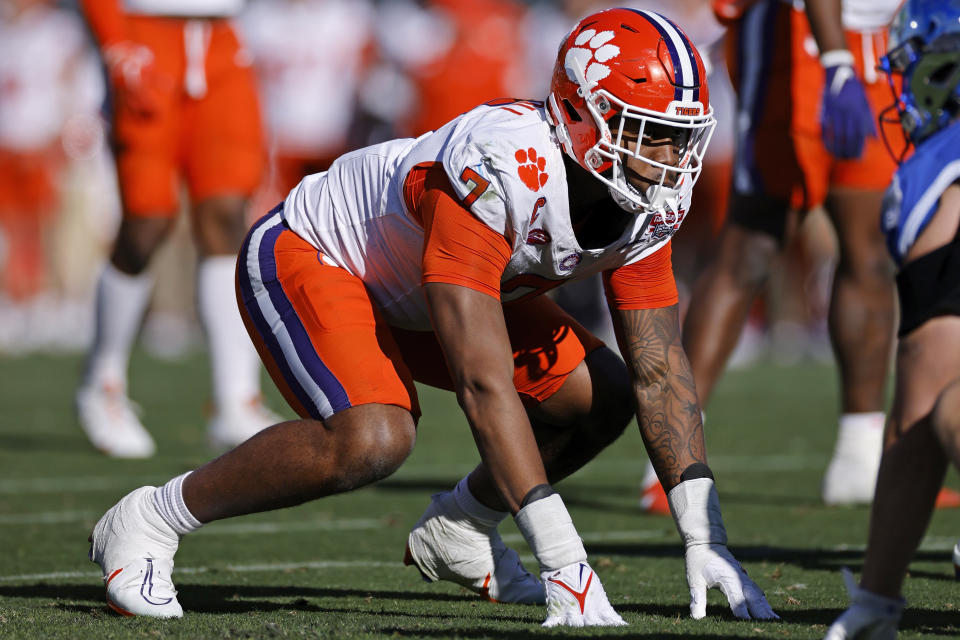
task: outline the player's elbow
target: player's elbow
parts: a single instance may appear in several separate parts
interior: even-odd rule
[[[496,404],[498,399],[504,397],[504,394],[516,392],[511,379],[507,380],[490,372],[479,372],[474,374],[462,376],[457,381],[457,396],[460,407],[469,418],[478,414]]]

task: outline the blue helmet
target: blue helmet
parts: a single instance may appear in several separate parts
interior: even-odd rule
[[[888,52],[880,61],[881,69],[886,72],[896,98],[895,108],[908,141],[917,144],[944,127],[960,112],[960,0],[907,0],[892,24]],[[894,75],[902,75],[902,85],[898,95],[893,80]]]

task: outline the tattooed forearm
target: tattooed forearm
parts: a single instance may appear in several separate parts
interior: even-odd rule
[[[638,423],[651,460],[667,491],[680,482],[680,474],[691,464],[698,462],[707,463],[700,410],[692,373],[680,341],[678,307],[674,305],[668,308],[644,310],[624,310],[615,314],[621,350],[632,374],[637,406]]]

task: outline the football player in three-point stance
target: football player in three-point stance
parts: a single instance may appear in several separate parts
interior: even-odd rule
[[[92,534],[91,558],[102,566],[110,606],[125,613],[168,617],[183,615],[170,577],[179,537],[213,520],[284,507],[369,484],[392,473],[412,451],[420,411],[413,380],[456,391],[483,462],[451,491],[437,495],[408,537],[406,560],[430,579],[454,580],[495,601],[547,603],[546,626],[625,625],[610,605],[562,500],[550,485],[578,469],[621,434],[634,412],[654,464],[665,486],[685,548],[692,617],[705,616],[707,588],[721,587],[737,617],[776,618],[763,594],[729,552],[712,473],[708,467],[696,390],[680,342],[676,289],[671,268],[670,240],[689,210],[691,195],[714,124],[701,58],[679,27],[654,12],[614,9],[590,15],[574,27],[561,46],[547,103],[507,100],[481,105],[420,138],[395,140],[343,155],[324,173],[307,176],[282,203],[255,224],[240,253],[237,286],[240,309],[269,372],[301,419],[275,425],[213,461],[158,488],[143,487],[126,496],[100,519]],[[602,271],[624,361],[541,294],[544,290]],[[539,564],[542,582],[527,572],[497,534],[497,525],[511,513]]]
[[[849,572],[844,575],[852,604],[828,630],[827,640],[885,640],[896,637],[898,623],[905,604],[900,591],[910,561],[925,532],[950,459],[960,467],[960,191],[960,0],[908,0],[893,24],[890,50],[880,63],[885,72],[902,80],[902,90],[896,96],[896,110],[909,143],[916,146],[913,155],[900,165],[884,200],[882,221],[889,251],[900,266],[897,281],[901,307],[895,392],[871,515],[868,543],[859,587]]]

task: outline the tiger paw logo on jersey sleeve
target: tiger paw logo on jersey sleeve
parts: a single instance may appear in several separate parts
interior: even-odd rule
[[[614,58],[620,54],[620,48],[608,42],[615,36],[613,31],[604,31],[598,32],[593,29],[586,29],[577,36],[574,43],[576,45],[568,50],[564,60],[564,65],[568,78],[572,81],[577,82],[575,70],[580,69],[586,80],[591,83],[595,83],[607,77],[612,70],[604,63]]]
[[[520,165],[517,170],[518,175],[523,182],[530,190],[535,192],[545,185],[550,176],[545,172],[546,164],[546,158],[540,156],[534,148],[529,148],[525,150],[517,150],[515,154],[515,158]]]

